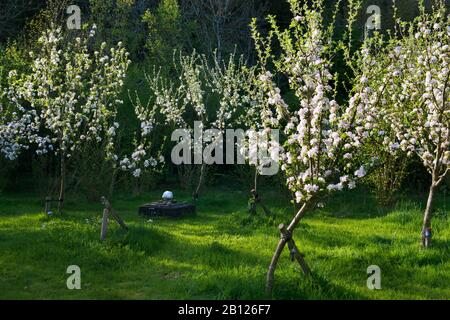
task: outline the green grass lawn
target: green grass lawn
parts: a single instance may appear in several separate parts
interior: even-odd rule
[[[265,192],[267,205],[275,212],[273,217],[258,216],[252,219],[247,215],[247,194],[237,189],[207,189],[202,198],[195,216],[178,219],[156,219],[149,221],[137,215],[137,207],[142,203],[158,199],[164,190],[138,197],[122,194],[112,204],[131,228],[128,232],[122,230],[113,221],[106,241],[102,244],[99,239],[102,208],[100,204],[68,200],[64,217],[48,218],[44,216],[42,199],[33,195],[0,194],[0,299],[248,299],[267,298],[264,293],[265,274],[278,238],[276,225],[287,221],[293,214],[293,206],[275,191]],[[436,204],[438,209],[433,222],[433,247],[424,251],[420,246],[420,232],[422,212],[422,199],[407,197],[399,202],[396,208],[388,212],[380,212],[366,191],[335,195],[327,207],[307,216],[295,233],[296,241],[313,271],[309,278],[302,275],[298,265],[290,261],[288,253],[284,252],[275,275],[274,299],[450,299],[450,201],[441,194]],[[66,270],[69,265],[77,265],[81,267],[82,290],[68,290],[66,286]],[[366,270],[369,265],[378,265],[381,269],[381,290],[369,290],[366,285],[367,275]],[[177,198],[188,199],[187,193],[176,191]]]

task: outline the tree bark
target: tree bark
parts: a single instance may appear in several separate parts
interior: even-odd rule
[[[273,256],[270,264],[269,267],[266,280],[266,292],[269,296],[270,295],[273,289],[274,277],[275,270],[279,259],[282,252],[286,244],[286,240],[282,238],[279,242]]]
[[[128,230],[128,228],[124,221],[123,220],[115,211],[111,209],[110,213],[117,222],[123,229]]]
[[[116,181],[117,169],[118,168],[114,168],[113,171],[111,179],[111,182],[109,187],[108,196],[109,199],[112,198],[114,191]]]
[[[303,257],[303,256],[299,251],[293,239],[291,234],[289,233],[283,223],[279,227],[281,234],[283,238],[288,239],[287,241],[288,247],[290,251],[292,261],[297,260],[302,270],[305,275],[309,275],[311,271]]]
[[[265,206],[262,200],[257,191],[258,185],[258,175],[259,177],[258,171],[258,167],[256,164],[255,168],[254,183],[254,189],[251,190],[251,195],[252,193],[254,203],[254,207],[251,211],[254,213],[256,213],[256,207],[258,203],[262,208],[265,214],[269,216],[271,213],[269,209]]]
[[[63,204],[65,193],[65,154],[62,150],[61,154],[60,165],[60,190],[58,202],[58,214],[61,214],[62,212]]]
[[[255,169],[254,184],[254,189],[257,194],[258,188],[257,188],[258,186],[258,167],[256,164]]]
[[[298,212],[287,228],[283,225],[279,226],[282,236],[277,246],[268,269],[266,280],[266,292],[268,295],[271,294],[273,287],[275,270],[279,259],[284,248],[287,242],[292,240],[291,238],[287,238],[283,235],[289,234],[292,235],[293,231],[303,217],[304,217],[309,206],[309,202],[308,202],[303,204],[303,205]],[[294,256],[302,267],[302,271],[309,275],[309,267],[307,267],[306,263],[299,252],[297,256],[296,253]],[[298,252],[298,249],[295,250]],[[294,242],[294,246],[296,247]]]
[[[105,210],[109,211],[108,212],[108,215],[111,215],[123,229],[128,230],[128,228],[127,226],[121,217],[115,212],[107,198],[103,196],[101,199],[102,204],[105,206]]]
[[[206,164],[203,162],[201,166],[201,170],[199,180],[196,188],[194,192],[193,197],[195,201],[198,200],[199,194],[200,189],[203,183],[205,168]]]
[[[428,196],[427,203],[424,214],[422,230],[422,246],[427,247],[428,247],[430,239],[427,239],[426,234],[425,236],[426,231],[431,229],[431,221],[433,208],[434,196],[437,188],[436,183],[432,181],[429,192]]]
[[[431,222],[432,212],[433,208],[434,196],[436,189],[436,188],[433,182],[432,184],[429,191],[426,208],[425,210],[423,222],[423,228],[431,227]]]
[[[262,199],[256,191],[254,188],[252,191],[251,189],[251,193],[253,197],[253,204],[254,206],[251,211],[252,213],[256,213],[256,206],[259,204],[263,209],[264,213],[268,216],[272,215],[271,214],[270,210],[265,206],[262,200]]]
[[[256,164],[255,168],[254,181],[254,187],[250,192],[252,196],[253,200],[249,200],[250,205],[249,210],[250,214],[255,215],[256,215],[257,211],[257,194],[258,176],[258,168]]]

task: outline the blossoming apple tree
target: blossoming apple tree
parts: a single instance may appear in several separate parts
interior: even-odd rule
[[[268,57],[265,52],[259,51],[260,55],[258,64],[246,69],[246,74],[249,81],[242,84],[247,98],[247,105],[242,106],[246,111],[239,115],[234,122],[237,125],[247,129],[247,137],[239,148],[240,155],[243,156],[250,166],[254,168],[254,173],[253,188],[251,191],[252,197],[249,201],[249,212],[253,214],[256,213],[256,205],[261,205],[266,215],[270,215],[270,210],[263,204],[262,199],[258,190],[259,185],[258,178],[265,173],[265,167],[272,165],[273,157],[266,155],[270,150],[271,138],[279,138],[278,136],[274,136],[272,130],[265,124],[268,117],[267,112],[272,112],[271,108],[266,108],[267,100],[265,92],[261,90],[259,79],[256,75],[260,73],[260,66],[265,65]],[[254,29],[256,21],[253,21],[252,24]]]
[[[321,205],[322,198],[331,192],[355,188],[357,180],[365,176],[367,168],[362,164],[358,155],[361,147],[374,130],[373,126],[367,125],[367,119],[372,111],[367,109],[354,98],[347,103],[338,103],[335,99],[336,80],[331,71],[336,45],[332,40],[333,28],[323,28],[323,1],[313,1],[313,5],[301,5],[299,0],[290,0],[291,10],[294,16],[289,27],[281,32],[273,16],[268,19],[271,26],[269,37],[273,36],[280,43],[281,53],[277,58],[270,54],[270,41],[253,28],[253,36],[261,56],[272,56],[276,71],[284,75],[289,81],[289,87],[294,93],[298,103],[290,105],[283,99],[281,89],[276,85],[271,72],[267,71],[263,63],[258,81],[267,98],[265,106],[266,127],[270,128],[281,127],[285,136],[284,144],[279,148],[281,167],[285,174],[287,186],[295,195],[295,200],[301,207],[288,226],[280,225],[281,238],[275,251],[268,271],[266,288],[268,292],[272,290],[276,265],[284,248],[287,244],[293,258],[299,262],[304,273],[309,273],[309,268],[292,239],[292,234],[305,214],[317,205]],[[364,86],[352,91],[351,95],[364,94]],[[272,144],[272,150],[278,147]]]
[[[196,199],[204,179],[206,163],[203,150],[207,143],[220,146],[223,141],[224,132],[237,116],[239,112],[239,106],[248,103],[244,84],[249,81],[245,71],[243,57],[238,59],[232,54],[227,61],[219,60],[216,54],[210,63],[205,57],[195,52],[186,56],[181,54],[174,61],[177,71],[177,80],[168,79],[155,69],[147,79],[151,95],[146,105],[137,96],[134,100],[136,115],[142,124],[141,131],[149,131],[144,128],[153,128],[155,124],[164,124],[174,129],[188,129],[192,134],[196,121],[201,131],[207,129],[202,137],[193,137],[198,141],[193,145],[194,164],[201,164],[200,173],[193,195]],[[145,138],[147,142],[139,144],[141,156],[150,150],[151,141]],[[122,165],[126,168],[134,165],[132,159],[125,159]],[[137,178],[141,173],[143,168],[135,169],[134,174]],[[210,130],[206,126],[211,126],[215,133],[208,134]]]
[[[439,187],[443,182],[450,169],[450,87],[450,17],[443,2],[439,2],[431,13],[426,13],[422,3],[421,7],[421,14],[412,22],[397,21],[401,37],[397,36],[388,43],[383,51],[375,59],[380,64],[388,60],[387,71],[382,83],[378,84],[374,89],[380,92],[384,87],[383,101],[386,101],[380,108],[385,115],[393,133],[386,141],[386,145],[391,151],[402,150],[410,155],[418,155],[431,176],[431,182],[422,224],[422,237],[423,245],[427,245],[431,237],[431,221],[434,197]]]
[[[66,162],[75,152],[81,152],[87,144],[102,144],[109,159],[114,160],[118,157],[114,153],[114,141],[118,125],[116,121],[117,107],[123,102],[116,98],[122,89],[124,80],[129,63],[128,54],[121,44],[110,50],[104,42],[98,51],[93,52],[89,51],[89,41],[95,34],[95,27],[88,36],[78,37],[67,42],[61,28],[54,28],[44,32],[39,39],[40,51],[30,54],[32,61],[30,73],[19,75],[14,71],[10,72],[9,79],[10,86],[6,96],[9,112],[0,129],[2,140],[2,153],[6,153],[9,158],[13,159],[21,149],[34,146],[38,155],[54,152],[60,158],[60,173],[59,212],[64,198]]]

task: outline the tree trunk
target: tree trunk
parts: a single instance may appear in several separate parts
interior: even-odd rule
[[[254,189],[250,190],[253,197],[253,206],[250,210],[251,213],[256,214],[256,207],[258,203],[261,207],[262,207],[265,214],[269,216],[271,213],[269,209],[265,206],[262,200],[257,191],[258,185],[258,176],[259,176],[258,172],[258,167],[256,164],[255,168],[254,183]]]
[[[141,195],[140,194],[141,189],[140,182],[141,177],[139,177],[134,179],[133,188],[133,195],[137,196]]]
[[[114,168],[113,171],[111,179],[111,182],[109,188],[108,194],[108,198],[111,199],[113,196],[116,180],[117,170],[117,168]]]
[[[108,212],[108,215],[111,215],[118,223],[123,229],[128,230],[128,228],[127,226],[121,217],[115,212],[107,198],[103,196],[101,199],[102,204],[105,206],[105,210],[109,211]]]
[[[286,244],[286,240],[282,238],[279,242],[273,256],[270,264],[269,267],[266,280],[266,292],[269,296],[271,294],[273,287],[274,279],[274,275],[277,264],[281,254]]]
[[[113,217],[117,222],[123,229],[128,230],[128,227],[127,226],[121,217],[120,217],[112,208],[110,212]]]
[[[428,247],[430,243],[431,237],[431,222],[433,207],[434,196],[436,191],[436,184],[434,180],[433,178],[433,180],[430,187],[426,208],[424,214],[422,230],[422,244],[424,247]]]
[[[311,272],[306,262],[303,258],[303,256],[299,251],[291,235],[287,230],[283,223],[279,227],[282,238],[289,239],[288,241],[287,239],[287,244],[290,251],[291,259],[291,261],[297,260],[304,274],[307,275]]]
[[[257,189],[258,183],[258,167],[256,164],[255,169],[254,184],[254,189],[257,194],[258,187]]]
[[[198,183],[193,195],[194,201],[198,200],[199,194],[200,189],[203,183],[204,177],[205,168],[206,164],[203,162],[201,166],[200,173],[200,175]]]
[[[257,213],[257,188],[258,174],[258,170],[257,166],[255,166],[254,185],[254,187],[250,192],[252,196],[252,199],[249,199],[249,213],[253,215],[256,215]]]
[[[300,221],[304,216],[309,206],[309,202],[306,202],[299,210],[296,215],[287,228],[285,228],[283,224],[279,226],[282,236],[273,255],[271,263],[270,263],[266,279],[266,293],[271,294],[273,287],[274,279],[274,275],[277,264],[283,250],[287,242],[291,240],[286,238],[283,234],[288,234],[292,235],[294,230]],[[296,255],[294,256],[301,265],[303,271],[307,274],[309,273],[309,269],[306,264],[303,258],[296,248],[294,243],[295,250],[297,250],[298,256]]]
[[[60,165],[60,191],[58,201],[58,214],[61,214],[62,212],[63,204],[65,193],[65,154],[62,150],[61,154]]]

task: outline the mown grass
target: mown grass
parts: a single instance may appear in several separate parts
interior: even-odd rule
[[[179,219],[143,219],[137,215],[137,208],[140,204],[159,198],[163,190],[137,197],[123,194],[112,202],[131,229],[127,232],[122,230],[113,222],[105,243],[99,241],[100,223],[102,209],[100,204],[74,200],[67,202],[64,216],[49,218],[44,216],[42,200],[33,195],[0,194],[0,299],[248,299],[267,298],[264,293],[265,273],[278,239],[276,225],[287,221],[293,214],[293,207],[274,190],[265,192],[266,202],[274,213],[273,217],[249,217],[247,210],[247,195],[238,189],[208,189],[201,199],[196,215]],[[284,252],[276,273],[275,286],[272,298],[279,299],[448,299],[450,295],[450,226],[449,219],[450,201],[441,194],[436,204],[438,209],[433,225],[434,235],[432,248],[425,250],[420,247],[421,204],[423,199],[410,196],[400,201],[395,209],[385,212],[378,210],[370,196],[364,190],[335,196],[326,208],[318,210],[308,216],[295,233],[295,238],[314,273],[308,278],[302,275],[297,265],[289,260],[288,252]],[[66,286],[66,270],[69,265],[81,266],[82,290],[68,290]],[[368,266],[375,264],[381,268],[382,290],[368,290],[366,284]],[[175,195],[180,199],[189,199],[188,194],[176,190]]]

